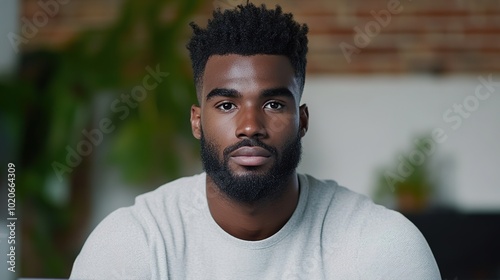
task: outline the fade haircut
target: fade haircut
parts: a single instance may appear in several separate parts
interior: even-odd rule
[[[278,4],[274,10],[268,9],[263,3],[259,8],[250,3],[246,5],[239,5],[234,9],[222,11],[217,8],[213,13],[213,19],[208,21],[207,27],[203,29],[193,22],[189,23],[194,33],[187,46],[190,53],[195,83],[197,88],[199,101],[200,101],[199,90],[206,64],[210,56],[215,55],[237,54],[247,56],[259,54],[276,55],[282,55],[288,58],[293,68],[300,87],[301,96],[305,82],[306,56],[308,49],[307,45],[308,41],[307,37],[308,29],[306,24],[300,25],[293,18],[292,13],[284,13]]]

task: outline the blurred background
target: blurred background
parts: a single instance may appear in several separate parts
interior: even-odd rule
[[[473,1],[387,0],[367,1],[284,0],[280,1],[251,1],[256,4],[265,3],[270,7],[278,4],[310,27],[307,77],[303,102],[309,105],[311,127],[303,141],[304,152],[299,171],[325,179],[331,179],[404,214],[417,225],[429,242],[440,267],[443,279],[500,279],[500,61],[500,2],[496,0]],[[210,1],[126,0],[25,0],[2,2],[0,14],[0,136],[1,174],[7,174],[7,163],[14,163],[16,168],[16,274],[7,271],[7,181],[1,183],[0,258],[0,279],[15,279],[19,277],[68,277],[74,260],[89,233],[104,217],[117,208],[133,204],[135,196],[176,178],[201,172],[198,142],[192,137],[189,122],[189,107],[196,102],[190,64],[185,46],[191,34],[188,22],[194,21],[204,26],[214,8],[232,8],[245,1],[221,0]]]

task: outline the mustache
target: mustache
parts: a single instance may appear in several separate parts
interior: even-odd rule
[[[229,154],[242,147],[247,147],[245,146],[252,147],[259,147],[264,149],[271,153],[272,155],[277,156],[277,149],[264,143],[258,139],[252,138],[247,138],[237,143],[226,148],[223,152],[224,158],[228,158]]]

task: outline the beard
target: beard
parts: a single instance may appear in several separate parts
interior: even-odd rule
[[[260,202],[278,199],[286,190],[289,177],[294,173],[300,161],[302,152],[301,139],[299,134],[287,141],[281,151],[264,143],[257,139],[253,138],[245,139],[235,144],[224,149],[223,154],[223,159],[219,160],[219,148],[206,140],[202,132],[200,141],[201,145],[201,156],[203,167],[207,174],[213,181],[221,192],[227,197],[233,200],[244,203],[251,203]],[[240,175],[236,175],[230,170],[229,165],[230,153],[244,146],[252,146],[261,147],[271,153],[275,161],[269,169],[264,171],[258,171],[259,167],[246,167],[250,174]]]

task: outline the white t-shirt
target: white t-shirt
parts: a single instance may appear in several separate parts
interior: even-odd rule
[[[70,279],[162,279],[287,279],[436,279],[440,279],[440,273],[428,244],[418,229],[401,214],[375,204],[368,198],[337,185],[335,181],[321,181],[307,175],[299,175],[300,193],[298,204],[289,221],[274,236],[258,241],[247,241],[236,238],[225,232],[213,219],[208,208],[205,189],[206,173],[183,178],[164,185],[153,191],[137,197],[134,205],[114,211],[99,224],[89,237],[74,264]]]

